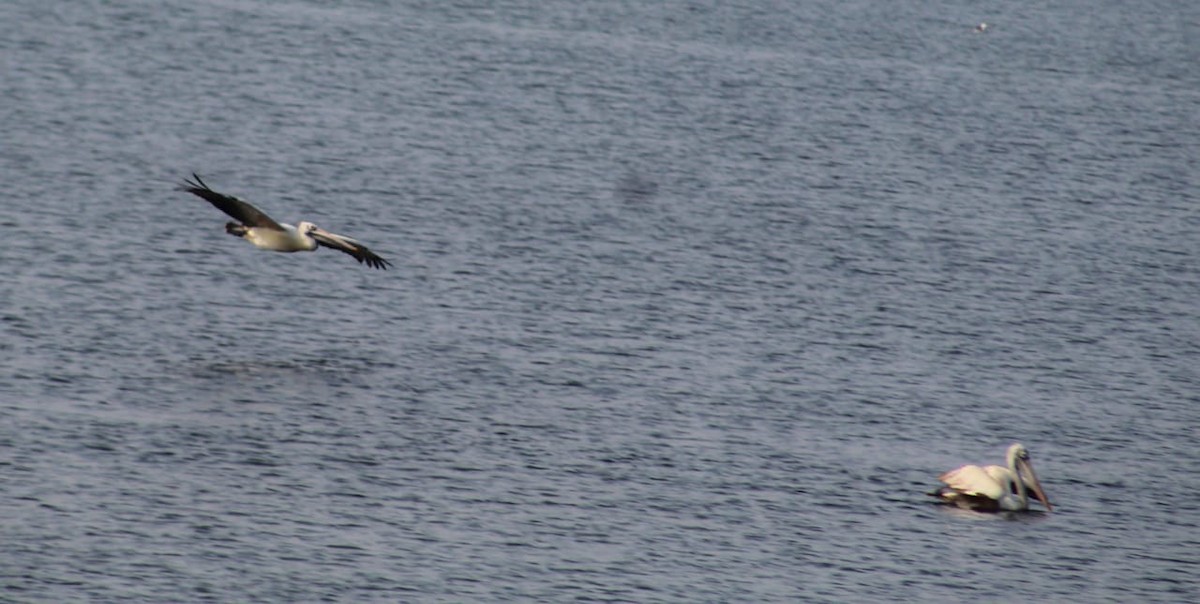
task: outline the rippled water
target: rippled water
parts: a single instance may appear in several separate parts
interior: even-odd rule
[[[434,3],[264,1],[46,3],[18,0],[0,5],[0,171],[4,176],[0,362],[0,459],[4,504],[1,599],[17,602],[118,601],[971,601],[1180,602],[1200,599],[1200,462],[1197,162],[1200,158],[1200,10],[1191,2],[920,3],[514,2],[491,7]],[[290,255],[259,252],[223,233],[224,215],[174,187],[191,172],[287,221],[305,219],[359,238],[397,266],[375,272],[332,250]],[[997,462],[1014,439],[1029,446],[1056,511],[1004,517],[957,512],[926,501],[937,474],[962,462]]]

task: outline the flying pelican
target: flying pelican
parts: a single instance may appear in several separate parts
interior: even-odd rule
[[[937,478],[947,485],[929,494],[945,502],[954,504],[962,508],[979,511],[1023,511],[1028,509],[1029,503],[1028,492],[1032,491],[1034,497],[1051,512],[1053,507],[1045,494],[1033,469],[1029,453],[1021,443],[1013,443],[1007,450],[1007,468],[994,465],[981,468],[975,465],[966,465],[942,474]]]
[[[204,199],[239,222],[226,223],[226,232],[245,239],[259,249],[283,252],[312,251],[321,246],[337,249],[352,256],[359,262],[378,269],[385,269],[391,264],[354,239],[326,231],[309,222],[301,221],[296,226],[278,223],[252,205],[235,197],[219,193],[208,187],[197,174],[193,173],[195,182],[185,179],[180,188]]]

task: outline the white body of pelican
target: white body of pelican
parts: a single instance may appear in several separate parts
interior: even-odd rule
[[[194,173],[195,182],[186,180],[181,189],[204,199],[238,221],[225,224],[227,233],[244,238],[259,249],[282,252],[312,251],[321,246],[339,250],[352,256],[359,262],[375,268],[385,269],[391,264],[354,239],[326,231],[309,222],[299,222],[296,226],[278,223],[252,205],[235,197],[219,193],[209,187]]]
[[[983,467],[972,465],[965,465],[942,474],[937,478],[947,485],[929,494],[945,502],[976,511],[1023,511],[1029,508],[1029,492],[1051,512],[1053,508],[1045,493],[1035,472],[1028,452],[1021,443],[1013,443],[1007,450],[1007,468],[994,465]]]

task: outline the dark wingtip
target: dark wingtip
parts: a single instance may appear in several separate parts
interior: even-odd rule
[[[197,193],[198,191],[211,190],[194,171],[191,176],[196,180],[194,182],[185,178],[184,180],[184,184],[180,185],[180,190],[189,191],[187,192]]]
[[[356,260],[360,263],[364,263],[368,266],[377,269],[386,270],[392,264],[383,258],[371,252],[366,252],[361,255],[355,255]]]

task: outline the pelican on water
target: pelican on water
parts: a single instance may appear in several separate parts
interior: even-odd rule
[[[962,508],[980,511],[1023,511],[1029,508],[1029,492],[1051,512],[1053,508],[1042,487],[1035,472],[1027,449],[1020,443],[1013,443],[1007,450],[1007,468],[995,465],[986,466],[966,465],[942,474],[937,478],[947,485],[929,494],[947,503],[954,504]]]
[[[312,251],[321,246],[337,249],[352,256],[359,262],[378,269],[386,269],[391,263],[370,250],[355,239],[326,231],[309,222],[303,221],[294,226],[277,222],[252,205],[235,197],[219,193],[208,187],[197,174],[193,173],[195,182],[186,179],[180,188],[204,199],[239,222],[226,223],[226,232],[245,239],[259,249],[282,252]]]

